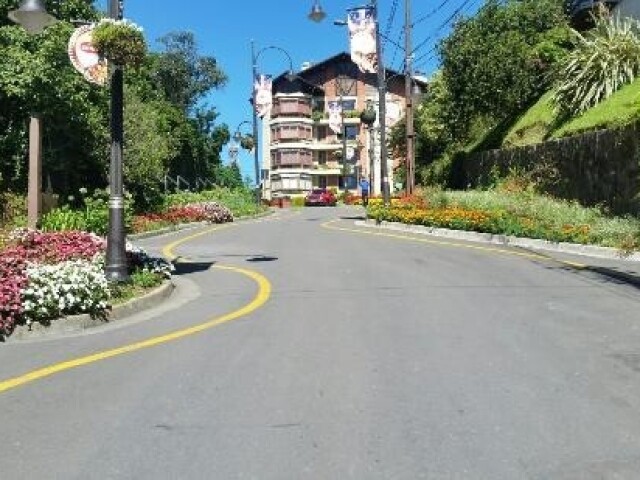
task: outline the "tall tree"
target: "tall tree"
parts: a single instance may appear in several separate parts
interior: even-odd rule
[[[444,80],[451,95],[452,106],[449,126],[457,137],[465,136],[472,122],[479,117],[486,117],[491,121],[497,122],[517,113],[547,90],[551,79],[549,74],[570,43],[570,35],[561,0],[489,0],[474,17],[458,20],[451,33],[439,46]]]

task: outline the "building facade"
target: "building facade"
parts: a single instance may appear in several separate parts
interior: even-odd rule
[[[266,200],[284,197],[303,196],[313,188],[327,188],[339,191],[347,190],[356,193],[359,177],[366,176],[371,182],[373,195],[380,195],[380,153],[378,120],[369,128],[360,120],[360,115],[369,105],[377,111],[378,107],[377,75],[360,72],[347,53],[342,53],[314,65],[308,65],[291,80],[285,73],[273,80],[273,102],[271,115],[263,119],[261,140],[262,162],[262,195]],[[404,116],[405,100],[403,75],[387,69],[387,114],[386,119],[388,128]],[[329,126],[328,105],[333,100],[342,104],[341,133],[335,134]],[[400,159],[387,158],[387,163],[392,191],[400,186],[394,185],[393,171],[401,163]]]

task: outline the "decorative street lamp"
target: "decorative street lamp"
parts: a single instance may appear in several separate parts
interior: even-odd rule
[[[289,64],[289,71],[287,75],[287,79],[293,79],[295,76],[293,69],[293,63],[291,57],[287,51],[277,46],[267,46],[262,48],[256,52],[254,42],[252,39],[251,44],[252,78],[252,95],[251,99],[253,119],[253,136],[255,144],[254,153],[255,183],[256,181],[256,202],[260,204],[261,198],[261,182],[258,146],[258,117],[256,109],[257,102],[256,97],[257,92],[254,84],[258,76],[258,61],[261,55],[268,50],[275,50],[279,51],[285,55]]]
[[[42,117],[37,113],[32,113],[30,117],[29,134],[29,157],[27,203],[27,226],[32,229],[36,228],[42,209]],[[40,0],[23,0],[19,8],[9,12],[8,18],[21,26],[30,34],[40,34],[48,26],[56,23],[57,19],[48,13]]]
[[[57,22],[56,18],[48,13],[41,0],[23,0],[19,8],[8,13],[8,18],[14,22],[20,25],[28,32],[32,34],[39,34],[47,27]]]
[[[390,192],[387,159],[386,130],[386,104],[385,71],[382,53],[381,35],[380,30],[378,14],[378,0],[371,0],[371,4],[375,17],[375,34],[376,46],[377,66],[376,70],[379,102],[378,106],[379,110],[378,114],[380,126],[381,189],[382,191],[384,204],[389,206],[390,200]],[[309,18],[315,21],[321,21],[325,16],[317,0],[316,0]],[[313,12],[319,12],[323,15],[317,14],[312,17]],[[334,22],[339,25],[344,25],[344,22]]]
[[[128,264],[126,254],[126,244],[124,214],[123,163],[122,159],[123,145],[123,66],[114,64],[111,76],[111,152],[109,180],[109,219],[105,268],[105,272],[108,280],[114,282],[125,282],[128,278]],[[123,0],[109,0],[109,16],[116,20],[123,20]]]
[[[124,214],[123,173],[122,157],[123,135],[123,68],[119,65],[114,65],[111,77],[111,155],[109,183],[110,187],[109,208],[109,218],[105,267],[105,273],[109,281],[122,282],[128,280],[128,265],[126,256]],[[10,12],[8,16],[13,21],[18,23],[31,33],[39,33],[58,20],[47,12],[41,0],[23,0],[19,8]],[[41,154],[40,141],[41,121],[38,117],[32,117],[30,132],[29,206],[39,211],[40,200]],[[120,21],[123,17],[123,0],[109,0],[109,17]]]
[[[322,8],[319,3],[318,0],[316,0],[308,16],[309,19],[313,21],[318,23],[322,21],[326,17],[326,13],[322,10]]]

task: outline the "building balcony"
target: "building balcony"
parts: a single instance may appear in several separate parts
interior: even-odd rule
[[[303,142],[313,140],[313,133],[311,125],[297,124],[279,124],[271,128],[271,138],[272,142]]]
[[[273,169],[293,169],[297,168],[301,169],[312,168],[313,164],[313,155],[310,150],[302,149],[278,149],[271,152],[271,164]]]
[[[281,116],[302,117],[310,118],[312,109],[310,100],[299,98],[297,99],[276,99],[273,105],[271,114],[273,118]]]

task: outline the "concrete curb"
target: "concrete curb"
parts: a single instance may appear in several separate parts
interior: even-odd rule
[[[127,240],[132,241],[139,240],[177,232],[185,230],[195,229],[196,228],[207,225],[214,225],[207,222],[194,222],[192,223],[180,224],[155,230],[137,234],[127,235]],[[234,222],[239,221],[248,220],[256,218],[261,218],[275,213],[271,210],[270,210],[260,214],[238,217],[234,218]]]
[[[5,342],[9,343],[15,341],[62,335],[81,331],[116,321],[140,312],[156,305],[170,296],[174,289],[174,285],[170,280],[166,280],[162,285],[142,296],[114,306],[104,319],[86,314],[73,315],[53,320],[49,325],[34,323],[29,327],[25,325],[18,325],[10,336],[5,338]]]
[[[360,226],[406,232],[417,234],[434,236],[460,240],[508,246],[512,246],[535,250],[539,250],[600,258],[619,261],[640,262],[640,253],[635,253],[627,256],[621,255],[619,250],[612,248],[561,242],[553,242],[545,240],[533,239],[503,235],[454,230],[383,221],[378,224],[374,219],[356,222]]]
[[[359,226],[412,233],[480,243],[485,243],[506,246],[512,246],[536,251],[560,254],[569,254],[616,261],[627,262],[632,265],[640,261],[640,252],[623,257],[617,249],[587,245],[558,242],[552,242],[543,240],[492,234],[454,230],[405,224],[394,222],[384,222],[377,223],[374,219],[354,222]],[[579,268],[582,270],[591,272],[640,288],[640,273],[630,273],[605,266],[590,265]]]

